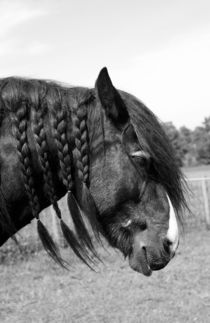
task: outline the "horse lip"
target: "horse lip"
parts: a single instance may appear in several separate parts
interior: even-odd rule
[[[148,277],[152,275],[152,270],[149,265],[147,259],[145,247],[144,249],[143,247],[136,257],[134,257],[133,252],[129,257],[129,262],[130,266],[133,270],[143,274],[144,275]],[[133,259],[136,258],[138,259]]]
[[[151,270],[155,271],[163,269],[170,261],[173,257],[175,254],[176,253],[172,253],[174,254],[169,257],[164,257],[165,261],[164,262],[160,262],[152,263],[150,265]]]
[[[160,270],[164,268],[167,264],[168,263],[164,264],[151,264],[151,269],[154,271]]]

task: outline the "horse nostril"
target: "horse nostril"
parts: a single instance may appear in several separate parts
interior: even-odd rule
[[[147,229],[147,223],[145,222],[143,222],[139,224],[140,230],[143,231]]]
[[[163,246],[166,253],[170,254],[171,253],[171,249],[172,243],[168,238],[165,238],[163,241]]]

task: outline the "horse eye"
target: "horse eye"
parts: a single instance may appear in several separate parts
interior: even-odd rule
[[[130,218],[129,220],[124,223],[122,223],[122,227],[125,228],[129,227],[131,225],[132,221]]]
[[[147,152],[139,150],[140,151],[138,151],[131,153],[131,157],[142,167],[145,167],[149,165],[150,161],[150,156]]]

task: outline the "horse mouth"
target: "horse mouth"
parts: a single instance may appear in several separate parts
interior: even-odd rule
[[[130,266],[133,270],[143,274],[143,275],[148,276],[148,277],[152,275],[152,270],[148,262],[147,257],[146,250],[145,248],[141,248],[141,250],[136,254],[132,253],[129,257],[129,264]]]

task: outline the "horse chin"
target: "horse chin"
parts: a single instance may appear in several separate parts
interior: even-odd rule
[[[142,248],[143,249],[139,252],[137,253],[139,254],[134,256],[133,252],[129,257],[129,264],[130,266],[133,270],[143,274],[143,275],[148,276],[148,277],[152,275],[152,270],[149,265],[147,260],[146,251]]]

